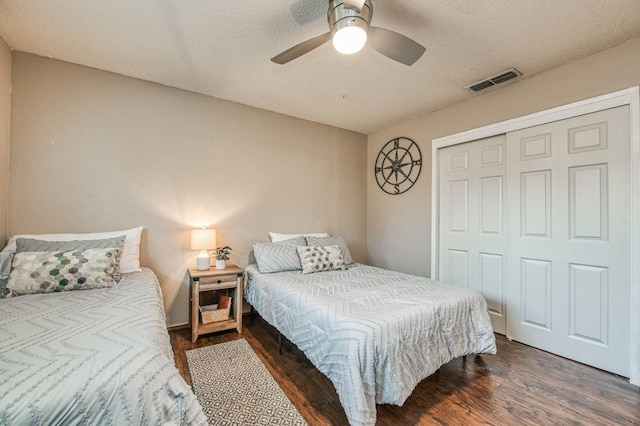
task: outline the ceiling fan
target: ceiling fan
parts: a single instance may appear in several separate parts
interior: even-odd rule
[[[311,51],[332,39],[334,46],[340,53],[349,54],[358,52],[367,43],[378,52],[391,59],[406,65],[412,65],[423,55],[425,48],[410,38],[390,30],[370,25],[373,12],[371,0],[330,0],[327,15],[330,31],[311,38],[296,45],[275,56],[270,60],[278,64],[285,64]]]

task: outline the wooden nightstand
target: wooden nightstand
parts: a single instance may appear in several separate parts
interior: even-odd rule
[[[226,269],[220,270],[213,268],[202,271],[192,268],[188,269],[190,280],[190,302],[189,323],[191,328],[192,342],[195,342],[200,335],[236,328],[238,333],[242,333],[243,276],[244,270],[234,265],[227,265]],[[230,318],[227,320],[203,324],[200,318],[200,295],[202,292],[223,290],[226,289],[234,289],[232,304],[234,308]]]

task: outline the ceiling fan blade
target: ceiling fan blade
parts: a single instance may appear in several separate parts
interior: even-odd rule
[[[311,51],[328,41],[331,37],[331,33],[327,32],[304,41],[288,49],[272,58],[271,61],[278,64],[285,64]]]
[[[405,36],[390,30],[378,27],[370,27],[369,31],[367,44],[385,56],[396,61],[409,66],[413,64],[422,56],[426,49],[421,45],[413,40]]]
[[[359,11],[361,10],[365,3],[365,0],[343,0],[344,7],[345,7]]]

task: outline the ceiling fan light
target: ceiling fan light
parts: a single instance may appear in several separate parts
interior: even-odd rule
[[[367,42],[367,32],[359,26],[346,26],[339,29],[334,33],[332,41],[335,49],[342,54],[353,54],[361,50]]]

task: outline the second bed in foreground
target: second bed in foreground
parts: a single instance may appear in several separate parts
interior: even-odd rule
[[[496,353],[495,339],[484,297],[477,291],[420,277],[354,263],[349,269],[307,274],[296,271],[261,274],[255,264],[247,267],[248,280],[246,291],[247,300],[263,318],[303,351],[311,362],[332,381],[351,425],[374,425],[376,420],[376,404],[388,403],[402,405],[419,382],[453,359],[469,354]]]

